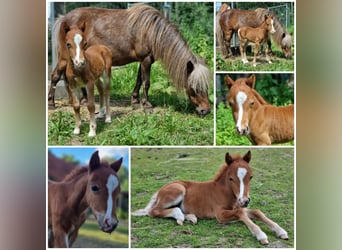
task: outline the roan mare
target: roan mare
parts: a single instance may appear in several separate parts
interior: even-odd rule
[[[274,21],[273,22],[273,17],[274,16],[270,15],[269,16],[265,15],[265,19],[259,27],[253,28],[248,26],[244,26],[238,29],[238,34],[240,45],[240,50],[241,56],[243,63],[248,63],[248,60],[246,54],[246,48],[250,42],[255,44],[254,52],[253,65],[254,66],[256,66],[256,58],[258,54],[260,45],[264,44],[269,36],[269,33],[273,34],[276,32],[273,25]],[[266,55],[266,59],[268,63],[272,63],[269,57],[268,50],[268,45],[266,45],[265,53]]]
[[[244,26],[255,27],[260,26],[263,21],[265,15],[273,15],[274,19],[274,27],[276,31],[272,36],[274,41],[278,47],[280,47],[282,50],[286,59],[292,58],[292,37],[283,27],[276,16],[270,11],[266,9],[260,8],[253,10],[232,9],[228,9],[228,5],[223,4],[217,14],[216,33],[218,43],[221,49],[221,53],[223,58],[227,58],[233,55],[231,49],[230,42],[233,35],[240,28]],[[271,48],[271,39],[270,37],[267,39],[268,47]]]
[[[85,49],[86,41],[82,30],[75,26],[70,27],[66,26],[62,28],[66,31],[65,42],[69,57],[67,61],[66,70],[67,88],[72,101],[76,121],[75,124],[74,134],[80,134],[81,119],[80,114],[80,103],[77,96],[77,86],[79,82],[81,86],[86,85],[88,96],[88,100],[87,104],[90,117],[88,137],[94,137],[96,134],[95,102],[94,97],[94,86],[96,85],[99,92],[100,100],[100,110],[97,116],[100,118],[106,117],[105,122],[110,124],[111,120],[110,105],[110,83],[111,75],[112,55],[110,49],[103,45],[92,45]]]
[[[281,143],[290,141],[294,139],[294,105],[282,106],[283,107],[274,106],[266,102],[255,90],[255,75],[253,74],[248,78],[240,78],[235,81],[227,74],[224,79],[229,91],[227,95],[227,101],[232,111],[233,117],[236,124],[236,131],[241,135],[246,135],[249,140],[255,145],[270,145],[274,143]]]
[[[116,199],[120,192],[120,182],[117,173],[122,163],[122,157],[110,165],[106,162],[100,162],[97,150],[91,157],[90,162],[88,167],[80,167],[75,169],[60,182],[48,181],[48,243],[49,247],[56,247],[60,248],[71,247],[76,239],[79,229],[86,219],[86,209],[91,208],[92,212],[96,218],[100,227],[103,232],[110,233],[116,229],[118,222],[116,211]]]
[[[179,225],[183,225],[184,220],[187,220],[194,224],[197,224],[197,218],[216,218],[219,223],[227,223],[233,221],[242,221],[256,238],[263,244],[268,244],[268,240],[266,234],[251,219],[256,219],[262,221],[279,237],[283,239],[288,239],[288,235],[286,231],[277,224],[265,216],[260,210],[250,209],[246,208],[250,202],[249,189],[250,181],[253,175],[249,163],[251,159],[251,153],[249,150],[243,157],[239,156],[232,156],[226,152],[225,163],[216,175],[213,180],[204,182],[186,181],[176,181],[165,185],[154,194],[145,208],[133,212],[132,215],[139,216],[147,215],[151,217],[166,217],[174,218]]]
[[[86,38],[87,46],[98,44],[102,44],[110,48],[112,53],[112,65],[115,66],[125,65],[136,61],[140,62],[136,84],[131,97],[131,101],[133,105],[139,104],[139,90],[143,84],[143,91],[141,102],[144,108],[151,108],[152,106],[148,99],[148,92],[150,85],[150,73],[152,64],[156,60],[160,60],[165,67],[174,85],[180,90],[185,89],[190,100],[196,107],[197,113],[201,116],[208,114],[210,111],[210,103],[208,97],[208,90],[211,77],[209,68],[204,64],[203,60],[194,55],[176,26],[163,17],[159,11],[149,6],[143,4],[139,4],[127,9],[111,9],[84,7],[75,9],[71,11],[64,16],[57,19],[54,25],[52,33],[52,38],[55,42],[55,46],[54,50],[57,55],[57,64],[51,75],[51,84],[49,92],[49,105],[54,107],[54,94],[56,85],[59,80],[65,71],[67,59],[67,49],[64,42],[65,38],[65,31],[62,27],[66,24],[66,26],[70,26],[85,27],[84,34]]]

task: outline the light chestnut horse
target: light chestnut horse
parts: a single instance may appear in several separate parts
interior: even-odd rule
[[[137,216],[142,216],[147,215],[151,217],[174,218],[179,225],[183,225],[183,221],[187,220],[194,224],[197,224],[197,218],[216,218],[219,223],[228,223],[232,221],[242,221],[249,229],[254,236],[263,244],[268,244],[268,240],[266,234],[251,219],[256,219],[262,221],[279,237],[283,239],[288,239],[288,233],[276,223],[268,218],[260,210],[250,209],[246,208],[250,202],[249,189],[250,181],[253,175],[249,163],[251,159],[251,153],[249,150],[243,157],[239,156],[232,156],[226,152],[225,163],[221,169],[212,180],[204,182],[186,181],[176,181],[165,185],[158,190],[152,197],[150,201],[145,208],[133,212],[132,215]]]
[[[220,47],[222,56],[223,58],[227,58],[233,55],[232,54],[230,43],[233,34],[237,32],[239,28],[245,26],[254,27],[258,27],[264,20],[264,15],[273,15],[274,19],[274,25],[276,32],[272,36],[267,39],[267,43],[269,48],[271,49],[271,37],[277,46],[281,48],[285,58],[288,59],[292,58],[292,39],[291,35],[287,32],[278,19],[272,12],[266,9],[262,8],[258,8],[254,10],[234,9],[229,9],[227,4],[222,4],[218,12],[217,16],[216,31],[217,41]]]
[[[96,134],[96,122],[95,111],[94,86],[96,85],[99,92],[100,100],[100,110],[97,117],[102,118],[105,116],[105,123],[111,123],[110,102],[110,82],[111,76],[112,54],[109,48],[103,45],[93,45],[86,48],[86,39],[82,30],[75,26],[68,27],[65,23],[63,29],[66,31],[65,42],[67,48],[68,56],[66,67],[67,88],[69,91],[75,114],[75,125],[74,134],[80,134],[81,119],[80,116],[80,103],[77,96],[78,85],[86,86],[88,94],[88,101],[87,105],[90,116],[89,131],[88,136],[93,138]]]
[[[111,9],[86,7],[82,8],[77,8],[71,11],[64,16],[57,19],[53,27],[52,38],[55,42],[55,46],[54,50],[57,57],[57,64],[51,75],[51,84],[48,97],[50,106],[54,106],[54,94],[56,85],[59,80],[65,71],[67,55],[67,50],[64,41],[65,36],[64,23],[68,26],[76,25],[78,27],[85,27],[84,34],[86,38],[87,46],[98,44],[103,44],[110,48],[112,55],[112,66],[118,66],[125,65],[134,62],[140,62],[136,84],[131,97],[131,102],[134,106],[140,103],[146,108],[151,108],[152,104],[149,101],[148,93],[150,86],[150,73],[152,65],[157,59],[165,66],[166,70],[172,81],[171,83],[179,90],[185,90],[190,100],[196,107],[196,111],[198,115],[203,116],[210,113],[210,104],[208,96],[209,83],[212,77],[209,68],[203,61],[193,53],[177,27],[166,19],[159,11],[149,6],[142,4],[138,4],[126,9]],[[143,92],[141,100],[139,100],[139,90],[143,85]]]
[[[268,44],[266,43],[268,36],[269,38],[269,33],[274,34],[275,33],[273,17],[272,15],[265,15],[264,20],[259,27],[254,28],[248,26],[244,26],[238,29],[238,34],[240,45],[240,51],[243,64],[244,63],[249,63],[246,54],[246,49],[249,44],[252,43],[255,45],[254,50],[253,66],[256,66],[256,58],[259,52],[259,46],[265,43],[266,45],[265,53],[268,63],[272,63],[269,57],[268,50]]]
[[[96,218],[100,227],[103,232],[110,233],[115,230],[118,224],[118,219],[116,213],[116,200],[120,192],[120,182],[117,173],[122,163],[122,157],[110,165],[106,162],[100,162],[97,150],[91,157],[90,162],[88,167],[80,167],[75,169],[60,182],[48,181],[48,243],[49,247],[55,247],[62,248],[71,247],[76,239],[79,229],[86,219],[86,209],[91,208],[92,212]]]
[[[225,82],[229,90],[227,97],[227,101],[232,111],[233,117],[236,124],[236,130],[240,135],[244,135],[255,145],[270,145],[274,143],[281,143],[290,141],[294,139],[294,105],[283,106],[283,107],[274,106],[266,102],[255,90],[255,76],[254,74],[247,78],[240,78],[235,81],[228,75],[225,76]]]

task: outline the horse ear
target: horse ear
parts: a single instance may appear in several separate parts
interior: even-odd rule
[[[60,30],[65,37],[66,34],[70,29],[69,25],[67,25],[66,21],[64,21],[61,23],[61,27]]]
[[[188,61],[187,64],[187,75],[189,76],[194,69],[194,64],[190,61]]]
[[[116,172],[118,172],[121,166],[123,160],[122,156],[120,159],[116,161],[111,164],[111,168]]]
[[[100,166],[100,162],[99,155],[98,156],[99,152],[97,150],[96,153],[95,151],[91,157],[89,165],[89,170],[90,172],[94,170]]]
[[[225,158],[225,160],[228,166],[229,165],[233,162],[233,159],[227,151]]]
[[[229,76],[230,75],[226,75],[224,79],[225,82],[229,90],[231,87],[232,87],[235,82],[234,83],[234,79],[233,81]]]
[[[80,23],[78,28],[84,33],[84,32],[86,28],[86,25],[84,20],[82,23]]]
[[[249,151],[243,156],[243,160],[247,162],[248,164],[250,162],[251,158],[251,151]]]
[[[254,89],[255,87],[255,75],[253,74],[247,79],[246,83],[250,88]]]

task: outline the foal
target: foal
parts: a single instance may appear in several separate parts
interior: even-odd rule
[[[100,96],[100,110],[98,115],[99,119],[104,117],[104,109],[106,114],[105,123],[111,123],[110,106],[110,80],[111,76],[112,54],[109,48],[103,45],[94,45],[85,49],[86,45],[86,40],[83,34],[83,31],[74,26],[66,33],[66,46],[68,50],[69,57],[66,68],[66,77],[69,83],[68,85],[69,93],[72,100],[76,123],[75,125],[74,134],[79,134],[81,122],[80,115],[80,105],[76,91],[78,83],[85,84],[87,88],[88,95],[88,103],[87,105],[90,116],[90,123],[88,136],[93,138],[96,134],[95,102],[94,99],[94,84],[96,85]]]
[[[132,215],[139,216],[147,215],[151,217],[170,217],[175,219],[179,225],[183,225],[184,220],[187,220],[194,224],[197,224],[197,218],[216,218],[219,223],[226,223],[238,220],[243,222],[262,244],[268,244],[267,235],[250,219],[257,219],[263,222],[279,237],[283,239],[288,239],[288,233],[277,224],[268,218],[259,210],[246,209],[250,201],[249,192],[249,185],[252,178],[252,171],[249,165],[251,158],[251,153],[249,150],[243,157],[239,156],[232,157],[229,153],[226,153],[224,164],[213,180],[204,182],[186,181],[176,181],[165,185],[154,194],[145,208],[133,212]]]
[[[116,199],[120,192],[120,182],[117,173],[122,165],[122,158],[116,161],[110,165],[104,162],[101,163],[98,154],[97,150],[91,157],[90,162],[88,167],[76,168],[60,182],[49,181],[48,186],[48,213],[49,247],[71,247],[76,239],[79,229],[86,219],[86,209],[90,207],[97,220],[100,227],[103,232],[110,233],[115,230],[118,224],[118,220],[116,214]]]
[[[240,51],[243,63],[248,63],[248,60],[246,54],[246,48],[250,42],[254,43],[255,45],[254,53],[253,66],[256,66],[256,57],[258,53],[259,47],[261,45],[265,43],[266,43],[266,50],[265,49],[266,56],[266,60],[270,63],[272,63],[269,57],[268,52],[268,45],[267,40],[269,37],[269,33],[273,34],[277,31],[275,31],[273,23],[274,23],[273,19],[273,15],[265,15],[265,19],[264,20],[259,27],[255,28],[254,28],[247,26],[242,27],[238,30],[238,34],[240,45]]]
[[[294,106],[290,105],[281,107],[271,105],[264,100],[255,90],[255,76],[254,74],[247,78],[240,78],[235,81],[226,75],[224,80],[229,90],[227,97],[227,101],[232,111],[233,117],[236,123],[236,130],[241,135],[246,135],[249,140],[255,145],[270,145],[273,143],[281,143],[290,141],[294,139]]]

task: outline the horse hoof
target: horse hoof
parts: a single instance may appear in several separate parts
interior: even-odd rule
[[[254,67],[258,66],[256,65],[258,64],[253,64]]]
[[[265,240],[260,240],[260,243],[263,245],[268,245],[269,243],[267,239],[263,239]]]
[[[270,61],[267,63],[272,64],[272,62]]]
[[[80,133],[80,129],[79,128],[75,128],[73,132],[74,135],[79,135]]]
[[[111,123],[111,118],[110,117],[105,119],[105,123]]]
[[[284,240],[288,240],[289,239],[287,234],[283,234],[285,235],[280,235],[279,238]]]
[[[179,220],[177,220],[177,224],[179,225],[183,225],[183,221]]]

